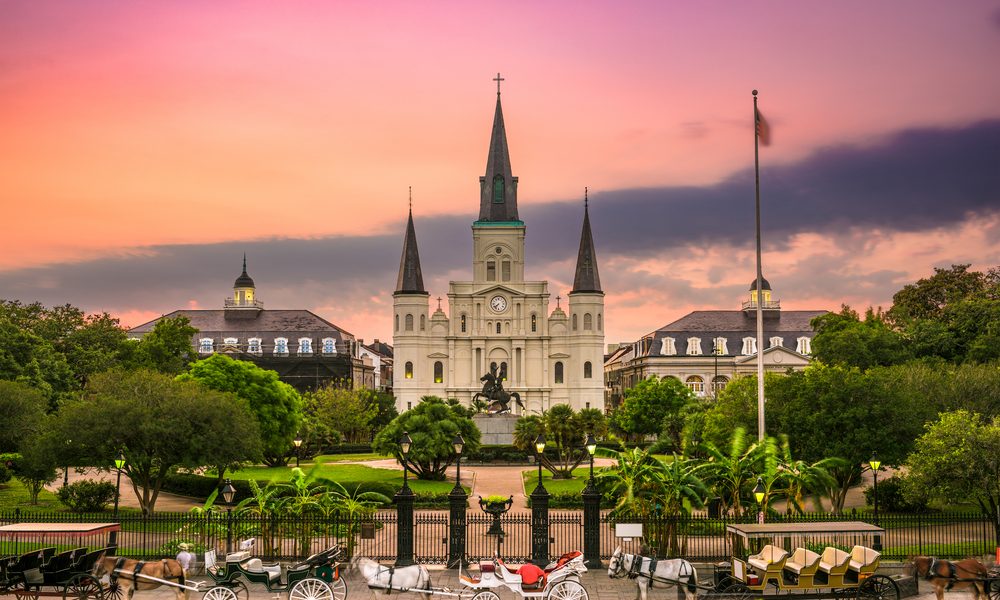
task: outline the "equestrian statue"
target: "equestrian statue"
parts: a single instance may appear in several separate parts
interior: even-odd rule
[[[477,392],[473,398],[473,402],[481,398],[487,402],[487,415],[511,413],[510,402],[512,398],[523,411],[524,406],[517,392],[507,392],[503,387],[503,382],[506,378],[506,365],[502,365],[498,374],[496,364],[490,366],[490,371],[484,375],[480,379],[484,384],[482,392]]]

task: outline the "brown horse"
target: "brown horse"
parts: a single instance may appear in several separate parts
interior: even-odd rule
[[[947,590],[968,588],[973,591],[975,600],[985,600],[986,596],[984,579],[989,576],[985,565],[974,559],[965,559],[957,561],[951,561],[925,556],[917,556],[912,558],[909,567],[909,573],[917,578],[918,584],[920,577],[928,581],[934,586],[937,600],[943,600],[943,592]]]
[[[121,590],[127,590],[127,599],[131,600],[136,590],[149,590],[161,587],[162,583],[147,579],[141,576],[153,577],[168,581],[175,581],[182,586],[186,583],[183,569],[177,561],[169,558],[156,561],[144,562],[122,557],[105,556],[96,563],[92,574],[99,579],[107,575],[112,583],[117,583]],[[188,590],[180,587],[171,586],[175,594],[177,600],[188,600]],[[121,599],[121,591],[111,593],[114,598]]]

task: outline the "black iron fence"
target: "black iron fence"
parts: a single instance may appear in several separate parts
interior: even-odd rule
[[[129,512],[118,517],[121,528],[115,540],[121,555],[150,558],[176,555],[180,543],[191,544],[196,552],[238,550],[241,542],[254,539],[252,553],[266,559],[296,559],[339,543],[352,554],[360,554],[381,561],[394,561],[397,556],[397,514],[387,509],[369,517],[349,519],[317,516],[264,516],[241,513],[158,513],[149,517]],[[998,544],[993,522],[975,513],[932,513],[928,514],[880,514],[878,524],[886,530],[879,541],[886,559],[900,559],[919,554],[952,557],[993,555]],[[731,555],[733,541],[725,535],[726,525],[737,521],[696,516],[642,521],[642,537],[623,539],[615,536],[615,524],[606,513],[600,517],[600,558],[607,560],[618,545],[629,553],[651,552],[663,555],[679,555],[701,561],[718,561]],[[528,561],[532,556],[531,513],[509,513],[501,516],[502,535],[488,534],[493,518],[475,509],[467,510],[465,558],[473,562],[498,554],[514,563]],[[413,523],[414,558],[421,563],[446,564],[448,559],[449,524],[448,511],[415,511]],[[584,526],[583,511],[551,510],[549,517],[549,556],[584,548]],[[42,546],[71,547],[86,545],[95,548],[107,543],[106,539],[82,540],[65,535],[0,537],[0,555],[17,554]],[[104,523],[113,521],[108,513],[83,514],[0,511],[0,525],[19,523],[74,522]],[[875,523],[872,513],[854,513],[846,515],[814,514],[776,518],[769,517],[769,522],[804,522],[857,520]],[[815,538],[795,541],[789,537],[774,543],[848,546],[861,540]]]

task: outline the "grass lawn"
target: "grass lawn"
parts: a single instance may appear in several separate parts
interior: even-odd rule
[[[40,492],[37,505],[31,505],[28,491],[19,480],[13,478],[5,484],[0,485],[0,511],[12,511],[16,508],[20,508],[24,512],[39,512],[68,511],[55,494],[44,489]]]
[[[589,474],[589,466],[582,466],[577,468],[573,472],[573,479],[553,479],[551,473],[543,468],[542,473],[543,484],[547,491],[551,493],[580,493],[586,485]],[[530,470],[522,471],[522,477],[525,493],[530,494],[535,488],[537,484],[537,468]],[[595,476],[602,469],[599,467],[595,467]]]
[[[309,463],[318,462],[326,463],[335,462],[363,461],[387,459],[391,457],[374,453],[349,453],[345,454],[339,454],[319,455],[310,460]],[[301,462],[306,465],[306,460]]]
[[[317,477],[339,482],[358,482],[367,481],[387,483],[397,488],[402,486],[403,478],[402,470],[381,469],[352,464],[333,464],[319,463],[315,466],[303,465],[303,470],[309,473],[315,468]],[[290,477],[292,467],[251,467],[228,474],[232,479],[255,479],[259,481],[287,481]],[[449,493],[455,483],[444,481],[419,481],[411,474],[408,479],[410,488],[417,492]]]

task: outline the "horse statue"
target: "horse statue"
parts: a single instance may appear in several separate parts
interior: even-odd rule
[[[394,593],[417,593],[423,595],[426,600],[431,600],[431,581],[429,573],[425,566],[418,564],[403,567],[385,566],[375,561],[357,554],[350,562],[350,568],[359,572],[376,596]]]
[[[517,392],[508,393],[503,387],[502,383],[506,376],[506,366],[502,364],[498,374],[496,365],[492,365],[489,372],[479,378],[484,384],[482,392],[477,392],[473,398],[473,402],[480,398],[484,398],[487,403],[487,415],[511,413],[510,402],[512,398],[523,411],[524,406]]]
[[[967,559],[952,561],[926,556],[914,556],[908,566],[908,573],[918,579],[923,579],[931,583],[934,588],[937,600],[942,600],[944,591],[967,588],[973,592],[975,600],[983,600],[987,597],[985,581],[989,577],[987,567],[975,559]]]
[[[627,577],[635,579],[637,586],[636,600],[646,600],[648,591],[655,584],[661,586],[679,586],[684,585],[685,600],[697,600],[698,584],[697,573],[692,564],[685,559],[665,559],[661,560],[623,553],[619,546],[614,552],[609,563],[608,576],[614,579]]]
[[[181,585],[185,585],[185,576],[183,567],[173,558],[151,561],[142,561],[114,556],[105,556],[96,562],[92,574],[97,580],[107,575],[111,583],[112,597],[120,598],[123,591],[130,600],[136,591],[150,590],[160,587],[163,583],[148,578],[154,578],[168,582],[175,581]],[[171,585],[177,600],[188,600],[188,589]]]

